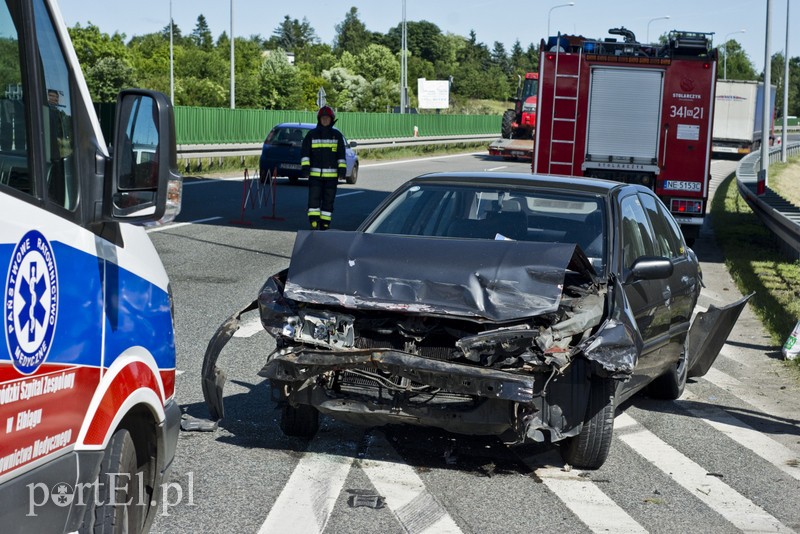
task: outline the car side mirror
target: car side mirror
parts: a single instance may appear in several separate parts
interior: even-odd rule
[[[349,146],[350,148],[354,148],[358,146],[357,142],[353,141],[349,141]]]
[[[627,281],[665,279],[672,275],[674,269],[674,265],[670,259],[664,257],[642,256],[635,261],[627,278]]]
[[[160,221],[165,222],[165,213],[173,219],[180,208],[182,178],[172,169],[177,169],[173,109],[166,96],[159,92],[137,89],[121,91],[118,99],[111,176],[104,200],[106,215],[111,220],[139,223]]]

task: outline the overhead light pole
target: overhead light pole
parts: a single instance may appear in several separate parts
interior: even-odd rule
[[[235,110],[235,70],[234,47],[234,0],[230,0],[230,108]]]
[[[407,44],[406,4],[406,0],[402,0],[402,15],[401,38],[401,58],[400,105],[400,113],[403,114],[407,112],[408,98]]]
[[[746,33],[746,29],[742,29],[726,34],[724,38],[724,62],[723,75],[723,79],[727,80],[727,68],[728,46],[728,37],[735,34]],[[788,20],[787,23],[788,25]]]
[[[647,45],[648,44],[650,43],[649,34],[650,28],[650,24],[655,21],[661,20],[665,20],[670,19],[670,15],[665,15],[667,16],[662,16],[650,19],[647,24],[646,41]]]
[[[759,171],[757,185],[757,194],[762,195],[768,186],[769,154],[769,136],[771,121],[771,93],[770,89],[771,85],[771,49],[770,45],[771,41],[771,0],[767,0],[766,5],[765,53],[764,66],[764,86],[762,102],[762,118],[761,159],[761,170]]]
[[[786,24],[785,37],[784,60],[784,84],[782,117],[781,162],[785,163],[787,160],[787,148],[788,108],[790,72],[789,67],[789,37],[790,33],[789,18],[789,0],[786,0]]]
[[[169,11],[170,21],[169,25],[170,35],[170,99],[172,104],[174,105],[174,71],[173,64],[174,66],[173,55],[173,35],[174,31],[173,27],[172,4],[172,0],[170,0],[169,5]]]
[[[569,3],[557,5],[550,8],[548,12],[547,25],[547,36],[549,39],[550,35],[550,17],[553,10],[558,8],[565,7],[571,7],[575,5],[574,1]]]

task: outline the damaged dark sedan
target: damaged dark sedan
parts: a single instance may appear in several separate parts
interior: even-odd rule
[[[682,394],[688,376],[701,376],[710,368],[747,299],[692,316],[702,285],[699,261],[684,241],[677,224],[652,191],[640,186],[597,180],[490,173],[451,173],[420,176],[404,185],[383,202],[356,231],[298,232],[289,268],[268,278],[254,304],[231,317],[212,340],[204,362],[203,389],[214,418],[221,418],[223,373],[216,365],[217,356],[244,312],[258,308],[263,326],[277,341],[260,374],[268,379],[282,407],[281,428],[288,435],[310,437],[316,432],[320,413],[355,424],[374,425],[401,423],[429,426],[467,435],[495,435],[510,445],[531,442],[558,443],[564,462],[583,468],[597,468],[605,461],[611,444],[616,404],[645,388],[650,396],[674,400]]]

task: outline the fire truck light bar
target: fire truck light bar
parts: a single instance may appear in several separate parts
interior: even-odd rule
[[[698,200],[689,200],[671,199],[671,210],[673,213],[690,214],[702,214],[703,202]]]

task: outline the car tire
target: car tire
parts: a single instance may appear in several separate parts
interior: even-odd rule
[[[319,413],[317,409],[312,406],[306,405],[302,405],[292,406],[287,404],[282,407],[280,426],[283,433],[288,436],[304,438],[312,438],[318,430],[319,424]]]
[[[685,345],[684,349],[677,364],[668,372],[658,377],[648,386],[647,393],[654,398],[666,400],[676,400],[683,394],[687,380],[688,374],[688,357]]]
[[[575,467],[585,469],[596,469],[602,466],[606,459],[611,445],[614,424],[616,381],[610,378],[594,376],[591,381],[586,413],[582,428],[579,434],[562,441],[560,451],[563,461]]]
[[[345,180],[347,184],[356,184],[358,177],[358,166],[359,168],[358,162],[355,162],[351,173],[349,177],[348,175]]]
[[[150,503],[150,495],[140,495],[140,477],[147,478],[138,464],[135,446],[129,431],[121,428],[114,433],[105,452],[101,465],[99,477],[98,502],[94,510],[94,522],[92,530],[86,530],[96,533],[125,532],[142,532],[148,507],[142,503]],[[110,475],[114,475],[115,494],[110,494]]]
[[[513,124],[516,114],[514,110],[508,110],[503,113],[501,127],[501,136],[506,139],[512,138],[513,128]]]

